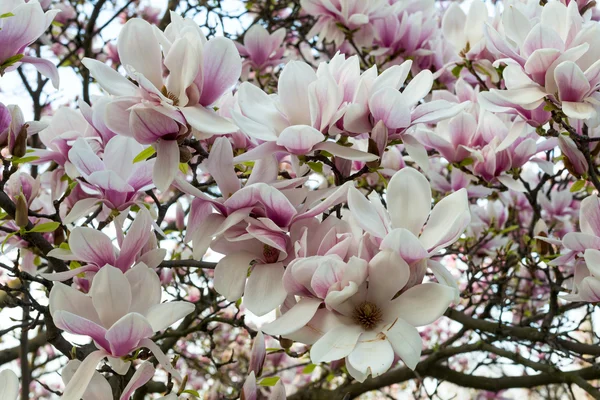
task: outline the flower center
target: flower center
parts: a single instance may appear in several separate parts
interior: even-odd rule
[[[164,85],[161,89],[161,93],[166,97],[171,100],[172,100],[174,106],[178,106],[179,105],[179,101],[178,97],[174,94],[168,91],[166,87]]]
[[[354,321],[362,326],[366,330],[370,330],[374,328],[378,323],[382,321],[382,312],[380,308],[376,305],[370,302],[365,301],[356,307],[353,313],[353,317]]]
[[[279,257],[279,250],[276,249],[270,246],[265,244],[263,248],[263,255],[265,262],[269,264],[274,263],[276,263]]]

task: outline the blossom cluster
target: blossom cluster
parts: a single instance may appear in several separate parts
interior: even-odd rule
[[[96,368],[104,360],[126,383],[119,396],[125,400],[154,377],[158,366],[183,385],[177,396],[173,391],[164,399],[177,399],[189,379],[160,345],[161,334],[181,320],[201,317],[193,294],[167,290],[174,276],[163,262],[208,261],[220,254],[205,288],[218,292],[218,302],[269,320],[257,326],[242,397],[254,400],[263,389],[258,384],[267,352],[263,335],[304,346],[312,364],[343,362],[350,377],[359,382],[384,374],[399,363],[416,370],[430,330],[452,305],[459,306],[464,285],[448,258],[466,253],[485,271],[486,259],[528,244],[539,262],[573,276],[564,301],[600,302],[600,203],[594,185],[596,147],[600,132],[600,26],[597,13],[583,1],[508,1],[492,15],[485,2],[440,7],[433,1],[301,0],[302,11],[316,21],[308,35],[321,44],[333,43],[336,52],[322,53],[318,62],[293,46],[299,39],[283,28],[270,32],[259,24],[249,27],[241,41],[206,34],[193,19],[171,12],[169,24],[161,30],[151,16],[126,20],[111,51],[111,64],[88,56],[80,61],[103,93],[73,107],[62,107],[40,121],[27,122],[18,106],[0,104],[0,140],[4,165],[2,187],[15,210],[2,228],[3,246],[21,251],[21,270],[48,283],[48,316],[60,331],[90,338],[94,347],[83,360],[71,360],[62,370],[64,400],[112,394],[111,384]],[[0,76],[29,62],[58,86],[58,71],[50,61],[30,56],[29,48],[62,13],[35,1],[13,0],[0,3]],[[0,381],[5,398],[14,398],[18,389],[17,377],[2,371]],[[35,233],[52,247],[41,254],[48,262],[39,268],[30,234]],[[284,400],[287,392],[281,380],[269,390],[269,399]],[[173,229],[181,232],[179,246],[165,245]],[[554,177],[575,176],[569,187],[554,185]],[[513,221],[523,243],[512,241],[508,221]],[[532,284],[517,290],[547,294]],[[172,205],[178,208],[174,219],[166,215]],[[153,355],[154,363],[139,356]]]

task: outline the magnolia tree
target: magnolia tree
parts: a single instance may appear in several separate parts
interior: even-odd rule
[[[62,398],[69,400],[187,399],[306,400],[365,398],[600,398],[600,342],[595,305],[600,299],[600,9],[589,0],[524,0],[452,2],[428,0],[150,1],[136,0],[1,0],[0,5],[0,210],[0,396],[1,400]]]

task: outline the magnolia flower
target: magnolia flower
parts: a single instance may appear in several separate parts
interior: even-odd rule
[[[248,71],[251,67],[258,73],[270,66],[274,66],[282,62],[282,57],[285,50],[282,44],[286,34],[285,28],[281,28],[271,34],[260,24],[254,24],[244,33],[243,45],[237,42],[235,44],[241,56],[245,56],[246,58],[243,63],[243,70]],[[246,71],[244,75],[249,74]]]
[[[45,274],[46,279],[62,281],[72,278],[87,271],[91,277],[107,264],[119,268],[122,272],[126,272],[137,262],[142,262],[150,268],[156,268],[164,258],[167,250],[157,249],[142,253],[144,247],[150,239],[152,232],[152,221],[149,213],[142,208],[135,219],[124,238],[120,236],[120,251],[114,247],[110,238],[102,232],[92,228],[84,227],[76,227],[70,233],[68,243],[70,249],[56,248],[49,252],[48,256],[67,261],[77,260],[85,265],[65,272]]]
[[[72,146],[68,153],[69,160],[76,169],[76,175],[71,175],[72,179],[82,176],[78,183],[90,198],[83,199],[75,204],[63,222],[67,223],[72,222],[91,211],[98,203],[102,203],[111,209],[122,211],[136,203],[140,194],[153,186],[152,179],[152,168],[155,164],[155,160],[144,161],[134,164],[135,157],[145,148],[130,138],[119,136],[111,138],[105,148],[102,159],[96,154],[86,139],[78,138]]]
[[[48,60],[30,56],[24,54],[25,49],[37,40],[49,27],[59,10],[52,10],[45,13],[37,0],[32,0],[28,2],[24,0],[10,0],[0,2],[0,77],[6,72],[14,70],[22,63],[28,63],[34,65],[40,73],[51,79],[54,87],[58,89],[59,81],[58,71],[52,62]]]
[[[45,127],[44,123],[32,121],[25,122],[23,114],[20,108],[16,105],[10,105],[6,106],[0,102],[0,147],[7,146],[9,152],[12,156],[21,157],[25,156],[28,137],[38,132]]]
[[[570,294],[561,296],[564,300],[590,302],[595,303],[600,301],[600,251],[593,249],[586,249],[584,255],[583,260],[579,259],[576,263],[574,269],[574,274],[572,291]]]
[[[97,363],[106,357],[121,371],[126,372],[130,362],[123,362],[120,358],[141,347],[149,349],[169,373],[180,379],[180,375],[171,365],[167,357],[157,345],[150,339],[154,333],[165,329],[194,310],[194,304],[179,301],[160,304],[162,290],[159,279],[155,272],[141,262],[125,273],[110,265],[103,266],[94,278],[89,296],[59,282],[55,283],[50,293],[49,306],[51,314],[57,327],[69,333],[88,336],[92,338],[98,350],[90,354],[79,367],[64,390],[63,400],[79,400],[93,377]]]
[[[478,56],[485,48],[485,41],[483,29],[485,23],[488,19],[488,12],[485,2],[481,1],[472,1],[466,14],[458,3],[452,3],[445,12],[442,21],[442,30],[444,37],[454,48],[457,53],[463,53],[465,58],[472,59]]]
[[[579,216],[580,232],[570,232],[565,234],[561,240],[557,240],[540,236],[535,238],[564,248],[563,254],[548,263],[556,266],[573,265],[577,256],[582,256],[589,249],[596,250],[600,250],[600,200],[596,194],[584,198],[580,204]]]
[[[258,376],[261,376],[266,356],[266,350],[265,339],[263,333],[259,330],[253,342],[251,350],[251,355],[249,365],[249,371],[254,373]]]
[[[455,282],[444,268],[428,259],[440,250],[456,241],[468,225],[471,219],[467,194],[464,188],[451,194],[440,201],[431,209],[431,190],[428,180],[414,168],[403,168],[392,177],[387,186],[387,211],[382,205],[375,193],[371,194],[368,201],[356,188],[351,187],[348,194],[348,206],[356,222],[374,241],[380,250],[400,257],[411,266],[410,280],[408,282],[408,288],[422,281],[427,267],[431,268],[439,281],[456,286]]]
[[[9,369],[5,369],[0,372],[0,398],[8,400],[17,400],[19,393],[19,381],[17,376],[14,371]]]
[[[367,261],[352,256],[347,263],[334,254],[328,256],[317,256],[295,259],[287,266],[283,279],[283,283],[288,296],[298,296],[302,297],[300,301],[288,308],[286,312],[277,320],[262,327],[263,332],[273,335],[287,335],[297,331],[308,323],[315,315],[320,307],[325,303],[349,298],[357,292],[359,287],[367,279]]]
[[[239,110],[232,110],[233,119],[244,133],[254,139],[266,142],[236,158],[235,162],[261,159],[278,152],[288,153],[298,156],[311,154],[317,150],[323,150],[345,159],[368,161],[377,160],[377,156],[327,141],[325,134],[340,115],[339,111],[343,101],[344,90],[335,80],[329,68],[323,63],[316,73],[306,62],[290,61],[283,69],[278,82],[279,97],[274,98],[248,82],[242,84],[237,95]]]
[[[319,18],[317,22],[308,34],[308,37],[319,36],[319,41],[330,41],[335,43],[339,48],[345,39],[345,33],[337,26],[340,24],[349,31],[354,31],[354,38],[360,46],[368,46],[372,40],[372,28],[371,23],[376,20],[385,17],[390,11],[389,3],[385,0],[378,0],[366,1],[358,0],[340,1],[320,0],[301,0],[301,6],[307,13]]]
[[[535,25],[516,6],[507,7],[502,16],[502,22],[504,29],[504,37],[488,25],[485,30],[491,49],[505,58],[495,62],[495,66],[501,61],[508,64],[503,72],[503,76],[507,90],[492,89],[486,96],[493,103],[506,102],[531,110],[538,108],[547,98],[559,105],[567,116],[574,119],[588,119],[596,116],[595,106],[599,100],[591,96],[598,88],[600,81],[600,63],[597,58],[600,53],[600,26],[596,23],[587,23],[580,14],[576,2],[572,2],[567,6],[558,2],[552,2],[542,8],[540,21]]]
[[[104,89],[117,97],[107,106],[106,125],[117,134],[134,137],[140,143],[153,144],[157,151],[157,166],[153,173],[154,182],[161,191],[166,191],[177,173],[179,164],[179,141],[188,136],[187,124],[191,126],[197,136],[203,138],[218,134],[235,132],[238,128],[226,119],[216,114],[212,107],[237,81],[241,72],[241,59],[232,41],[221,37],[208,41],[195,23],[172,13],[172,22],[163,33],[142,19],[132,19],[127,22],[120,33],[118,41],[119,58],[127,71],[129,78],[138,83],[138,87],[102,62],[87,58],[82,61]],[[169,71],[167,77],[163,79],[163,67]]]

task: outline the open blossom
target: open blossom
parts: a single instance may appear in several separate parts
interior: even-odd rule
[[[340,24],[349,31],[358,31],[355,35],[355,39],[358,44],[362,46],[370,46],[373,36],[372,23],[376,20],[384,17],[390,12],[390,7],[387,0],[378,0],[368,1],[356,0],[342,1],[336,0],[332,1],[328,0],[301,0],[301,6],[306,12],[318,18],[318,20],[307,36],[313,36],[318,35],[320,41],[334,42],[339,48],[345,40],[345,33],[337,26]]]
[[[444,198],[431,209],[431,190],[429,182],[421,173],[411,168],[404,168],[395,174],[388,183],[386,201],[388,206],[387,211],[374,193],[367,199],[356,188],[350,188],[348,196],[348,206],[356,222],[368,235],[363,241],[363,246],[375,256],[374,252],[389,253],[401,258],[410,265],[411,271],[408,287],[421,283],[427,268],[431,268],[439,280],[450,283],[446,270],[436,263],[432,263],[429,258],[443,248],[455,242],[464,231],[470,221],[470,215],[466,190],[461,189]]]
[[[270,34],[262,25],[256,24],[247,30],[244,36],[243,44],[234,42],[241,56],[247,57],[243,63],[243,75],[247,76],[251,67],[255,72],[260,73],[268,67],[277,65],[282,62],[282,57],[286,47],[282,46],[286,33],[285,28],[281,28]]]
[[[235,132],[238,128],[226,119],[216,114],[212,107],[237,81],[241,72],[241,59],[232,41],[225,38],[214,38],[208,41],[193,21],[184,19],[173,13],[171,23],[163,33],[142,19],[133,19],[127,22],[119,35],[118,48],[120,61],[126,68],[129,78],[138,83],[138,87],[105,64],[93,59],[85,59],[83,62],[102,87],[116,98],[108,104],[106,125],[116,133],[134,138],[140,143],[154,145],[157,151],[157,160],[153,175],[154,183],[163,191],[167,189],[177,173],[180,159],[179,143],[192,132],[188,131],[188,125],[193,128],[193,133],[200,137]],[[163,79],[163,67],[169,71],[167,77]]]
[[[99,350],[92,353],[85,359],[65,389],[63,399],[79,399],[86,389],[98,362],[106,357],[116,366],[123,362],[118,359],[141,347],[147,347],[160,362],[162,366],[174,376],[179,377],[179,373],[172,367],[168,359],[160,349],[150,338],[153,334],[166,328],[193,311],[195,305],[185,302],[175,302],[161,303],[161,288],[159,279],[155,272],[141,262],[133,268],[124,273],[119,269],[107,264],[96,274],[88,296],[59,282],[55,283],[50,293],[50,311],[57,327],[70,333],[91,337]]]
[[[368,161],[377,160],[377,156],[329,141],[325,135],[340,116],[339,114],[344,98],[344,89],[335,79],[327,65],[323,64],[316,72],[306,63],[298,61],[291,61],[284,67],[278,82],[279,95],[275,98],[269,96],[260,89],[249,83],[242,84],[237,95],[239,111],[234,109],[232,113],[234,121],[238,124],[242,132],[256,140],[264,141],[263,144],[236,158],[237,162],[259,159],[280,152],[298,156],[311,154],[317,150],[323,150],[345,159]]]
[[[98,203],[102,203],[112,210],[124,210],[136,203],[141,193],[154,186],[152,182],[152,169],[155,164],[154,160],[143,161],[136,164],[132,163],[134,159],[144,148],[142,145],[127,137],[115,136],[107,143],[101,159],[94,151],[86,138],[77,138],[68,153],[69,160],[75,168],[75,175],[70,176],[75,179],[79,177],[83,178],[78,182],[82,189],[89,197],[81,200],[74,205],[65,221],[73,221],[91,211]]]
[[[600,63],[597,58],[600,53],[600,25],[585,20],[580,14],[576,2],[570,2],[568,6],[557,2],[551,2],[542,8],[540,19],[531,21],[516,7],[510,6],[503,12],[502,19],[504,30],[504,36],[488,25],[485,30],[492,51],[506,57],[495,62],[503,62],[507,64],[503,74],[507,90],[492,89],[485,97],[492,103],[499,105],[504,101],[529,110],[537,109],[547,99],[559,105],[568,117],[576,119],[587,119],[595,117],[598,101],[596,92],[600,83]]]
[[[7,0],[0,3],[0,50],[0,77],[6,72],[16,69],[22,63],[28,63],[34,65],[40,73],[51,79],[54,87],[58,89],[59,79],[58,71],[53,63],[48,60],[31,56],[25,55],[26,48],[37,40],[49,27],[59,10],[51,10],[44,13],[41,4],[36,0],[27,1],[23,0]]]
[[[88,227],[76,227],[71,231],[68,242],[70,250],[58,248],[51,251],[49,256],[68,261],[78,261],[84,264],[80,267],[65,272],[59,273],[45,274],[46,279],[64,281],[85,272],[91,282],[95,273],[107,264],[118,268],[125,273],[137,262],[142,262],[150,268],[156,268],[164,258],[167,250],[159,249],[144,251],[152,233],[151,226],[151,218],[147,211],[141,209],[125,236],[119,235],[120,251],[114,247],[110,238],[102,232]]]

